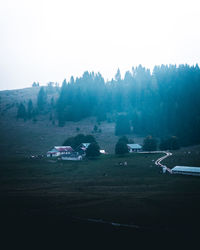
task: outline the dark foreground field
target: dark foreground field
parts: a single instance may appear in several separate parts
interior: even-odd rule
[[[198,235],[200,222],[200,177],[162,174],[160,169],[154,165],[154,161],[159,158],[160,154],[133,154],[122,158],[110,155],[102,157],[97,160],[88,160],[81,162],[51,162],[46,159],[37,160],[24,158],[2,158],[0,170],[0,211],[2,235],[6,240],[7,244],[15,242],[18,244],[27,240],[31,246],[39,239],[43,240],[44,244],[59,243],[68,244],[69,240],[75,245],[85,241],[90,242],[95,240],[97,245],[110,241],[113,245],[121,238],[125,245],[129,242],[143,244],[148,242],[143,240],[147,237],[152,242],[157,242],[162,239],[166,243],[173,239],[183,242],[190,236]],[[169,165],[177,164],[179,157],[183,160],[185,156],[185,165],[193,163],[198,164],[199,160],[199,155],[197,151],[187,154],[183,151],[174,154],[168,161]],[[118,165],[120,161],[127,161],[128,167]]]

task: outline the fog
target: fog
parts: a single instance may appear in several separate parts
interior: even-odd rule
[[[195,64],[200,62],[200,35],[199,31],[200,15],[200,3],[194,0],[186,1],[171,0],[165,1],[154,0],[150,1],[144,0],[124,0],[117,1],[75,0],[71,1],[61,0],[28,0],[1,0],[0,15],[0,90],[28,87],[35,81],[45,85],[48,81],[55,81],[61,84],[64,78],[69,79],[71,75],[80,76],[85,70],[99,72],[107,79],[112,79],[119,67],[122,73],[139,64],[152,69],[154,65],[167,64]]]

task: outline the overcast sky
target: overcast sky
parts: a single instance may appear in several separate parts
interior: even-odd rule
[[[64,78],[69,79],[71,75],[79,76],[87,70],[101,73],[105,79],[111,79],[119,67],[123,75],[125,71],[139,64],[152,69],[154,65],[167,64],[200,64],[200,0],[194,0],[105,0],[0,0],[0,89],[10,89],[28,87],[35,81],[45,84],[49,81],[55,81],[62,83]]]

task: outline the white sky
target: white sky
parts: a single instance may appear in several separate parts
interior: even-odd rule
[[[180,64],[184,63],[193,64],[200,63],[200,0],[194,0],[109,0],[0,0],[0,89],[10,89],[28,87],[35,81],[45,84],[49,81],[56,81],[61,83],[65,77],[68,81],[71,75],[79,76],[87,70],[101,73],[105,79],[111,79],[119,67],[122,73],[139,64],[152,69],[154,65],[167,64]]]

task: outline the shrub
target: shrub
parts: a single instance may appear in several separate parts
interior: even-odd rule
[[[122,155],[128,153],[128,149],[127,144],[123,141],[119,141],[116,143],[115,150],[115,154]]]
[[[96,157],[100,155],[100,149],[99,145],[95,142],[94,142],[92,143],[88,146],[88,147],[86,151],[86,156],[89,157]]]

